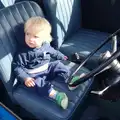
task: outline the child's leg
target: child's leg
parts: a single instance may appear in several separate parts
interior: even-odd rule
[[[68,105],[68,98],[66,94],[62,92],[60,92],[54,89],[52,85],[49,83],[45,84],[43,87],[37,86],[36,86],[38,93],[43,96],[47,96],[55,100],[58,105],[64,109],[66,109]]]
[[[37,74],[35,77],[35,74],[33,78],[36,80],[34,81],[36,86],[35,86],[38,93],[39,94],[42,96],[48,96],[49,94],[48,95],[48,91],[51,87],[51,84],[47,81],[46,80],[46,76],[44,76],[41,74]]]
[[[56,62],[51,62],[49,68],[49,73],[48,78],[50,79],[51,78],[53,80],[59,77],[61,79],[57,79],[62,81],[60,82],[65,82],[66,78],[67,80],[70,75],[70,70],[66,67],[68,66],[66,66],[62,63],[59,61],[54,61]]]
[[[52,88],[48,91],[49,93],[49,97],[55,100],[56,100],[57,104],[63,108],[64,109],[66,109],[68,105],[68,99],[67,95],[63,92],[59,92],[55,90],[55,89],[51,87]]]
[[[51,85],[50,81],[46,80],[46,74],[45,76],[41,74],[37,74],[36,76],[34,75],[36,86],[37,91],[40,95],[45,96],[47,96],[55,100],[59,106],[60,106],[64,109],[66,109],[68,105],[68,99],[65,93],[56,91],[53,87],[53,85]]]
[[[69,77],[70,73],[70,71],[66,68],[64,64],[63,64],[59,61],[54,61],[56,62],[51,62],[49,66],[48,73],[47,81],[48,79],[48,81],[55,80],[57,81],[58,80],[62,82],[66,82],[64,81]],[[68,105],[68,99],[67,95],[63,92],[60,92],[56,91],[52,86],[51,89],[49,91],[49,97],[55,99],[58,104],[59,105],[64,109],[66,109]]]

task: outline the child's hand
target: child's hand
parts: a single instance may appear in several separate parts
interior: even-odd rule
[[[66,56],[64,56],[64,60],[68,60],[68,57]]]
[[[35,78],[28,77],[30,78],[26,78],[25,81],[25,85],[28,87],[34,87],[35,86],[34,79]]]

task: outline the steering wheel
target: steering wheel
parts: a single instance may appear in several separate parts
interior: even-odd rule
[[[114,51],[114,52],[111,57],[110,57],[106,60],[100,65],[96,68],[94,69],[89,73],[82,77],[78,80],[73,83],[68,83],[69,86],[74,87],[88,80],[89,80],[89,78],[93,77],[97,72],[98,74],[101,70],[105,70],[103,69],[105,68],[114,60],[119,56],[120,56],[120,50],[115,51],[117,52]],[[102,42],[104,43],[101,44],[88,55],[85,60],[83,60],[79,66],[71,76],[70,76],[68,81],[72,79],[75,75],[76,73],[88,60],[101,48],[109,41],[114,37],[120,32],[120,29],[118,29],[118,30],[114,32],[114,33],[107,37],[107,39]]]

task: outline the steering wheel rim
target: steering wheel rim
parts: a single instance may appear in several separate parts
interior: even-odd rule
[[[94,69],[89,73],[82,77],[78,80],[73,83],[70,82],[69,84],[68,82],[69,86],[74,87],[88,80],[97,73],[104,69],[106,67],[114,60],[119,56],[120,56],[120,51],[118,50],[114,53],[113,53],[111,57],[110,57],[106,60],[100,65],[98,67]],[[98,50],[104,46],[107,42],[111,40],[111,38],[117,34],[120,30],[119,28],[117,31],[112,34],[105,40],[104,40],[102,44],[101,44],[88,55],[84,61],[83,59],[83,61],[75,71],[70,77],[69,79],[71,80],[74,76],[77,71],[92,57]]]

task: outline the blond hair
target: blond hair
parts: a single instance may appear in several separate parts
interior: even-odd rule
[[[48,42],[48,43],[52,41],[51,32],[51,26],[49,22],[44,18],[40,17],[33,17],[29,18],[26,22],[24,26],[24,30],[25,34],[28,30],[31,30],[33,34],[35,34],[42,31],[43,32],[44,30],[45,33],[44,38],[44,42]]]

